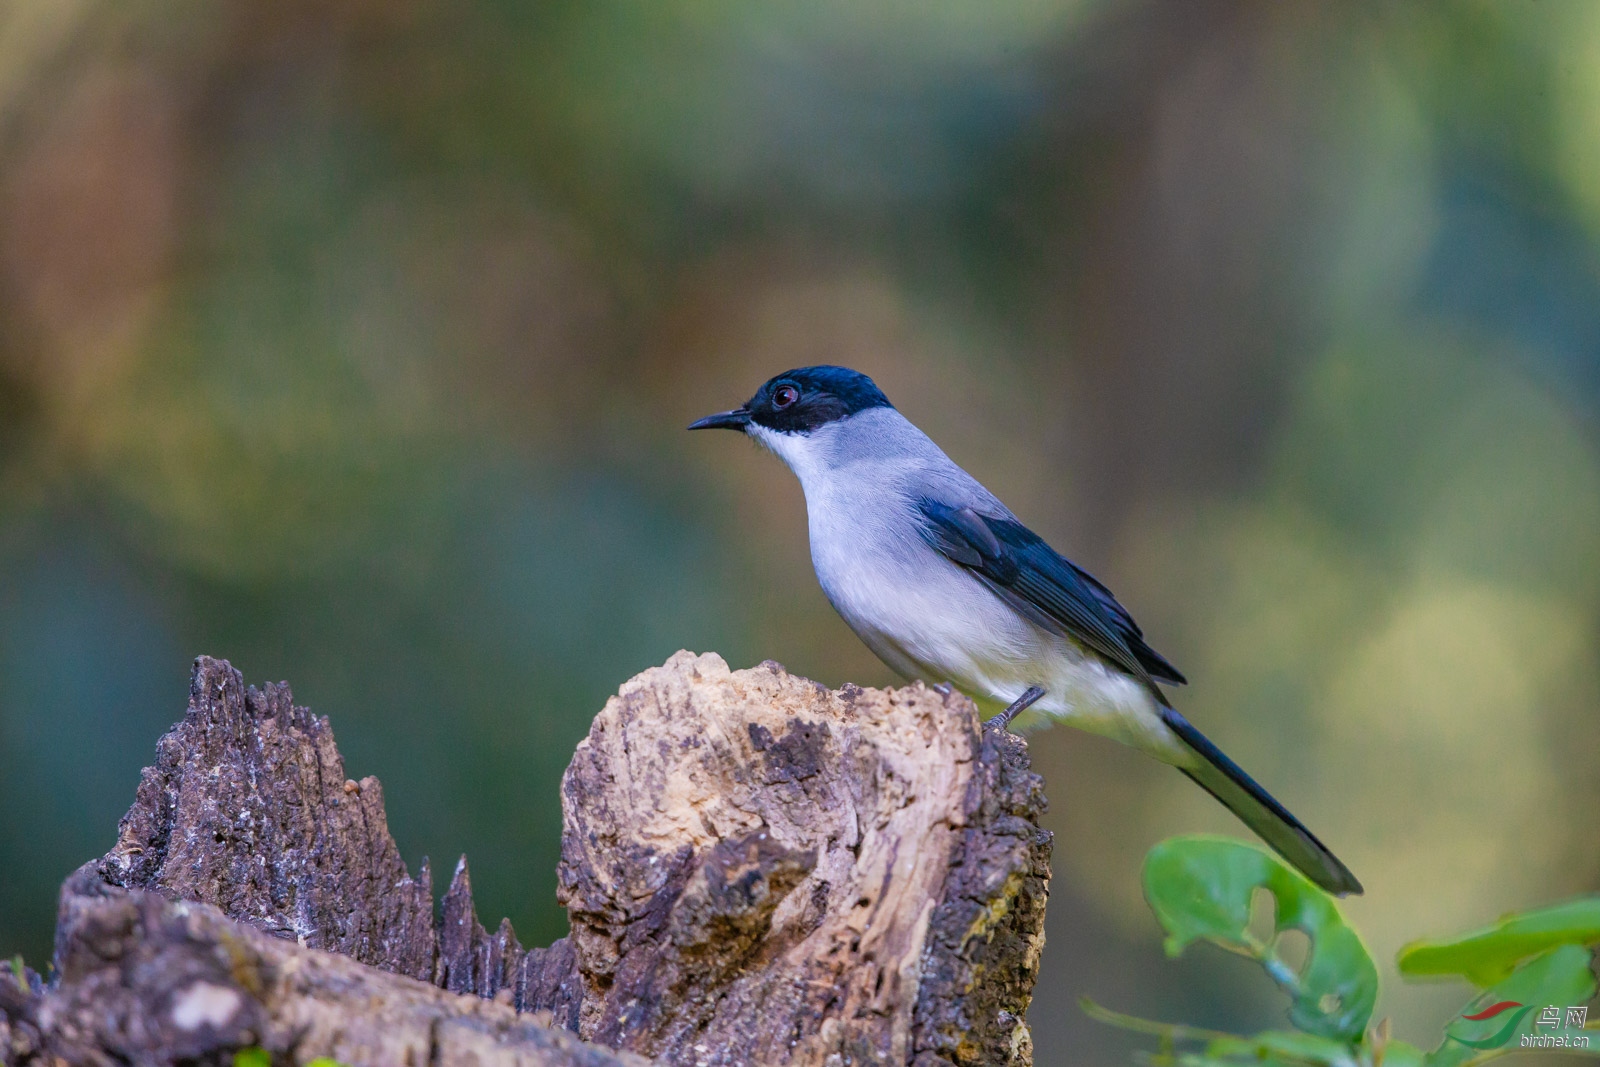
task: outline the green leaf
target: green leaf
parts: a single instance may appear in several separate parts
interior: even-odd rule
[[[1244,1060],[1252,1064],[1297,1064],[1315,1067],[1356,1067],[1359,1061],[1355,1050],[1350,1043],[1300,1032],[1270,1031],[1249,1037],[1179,1024],[1149,1020],[1107,1009],[1084,997],[1079,1006],[1093,1019],[1125,1030],[1158,1036],[1168,1050],[1180,1042],[1206,1042],[1202,1053],[1186,1053],[1180,1058],[1183,1063],[1222,1065]]]
[[[1385,1045],[1380,1067],[1424,1067],[1426,1057],[1422,1050],[1404,1041],[1392,1040]]]
[[[1518,967],[1509,977],[1476,995],[1462,1010],[1459,1017],[1446,1027],[1446,1036],[1440,1046],[1425,1057],[1425,1067],[1455,1067],[1497,1050],[1518,1047],[1521,1035],[1535,1032],[1540,1012],[1549,1005],[1558,1008],[1564,1015],[1566,1007],[1585,1004],[1597,991],[1589,949],[1570,944],[1557,946]],[[1464,1017],[1498,1008],[1484,1019],[1472,1020]]]
[[[264,1047],[252,1046],[238,1051],[234,1054],[233,1067],[271,1067],[271,1055]],[[304,1067],[347,1067],[331,1057],[317,1057],[305,1063]]]
[[[1346,924],[1332,898],[1264,849],[1229,838],[1194,835],[1163,840],[1149,852],[1144,869],[1145,898],[1168,933],[1165,950],[1174,957],[1195,940],[1204,939],[1255,958],[1291,997],[1290,1022],[1310,1034],[1352,1042],[1361,1039],[1377,997],[1378,979],[1375,965],[1356,932]],[[1277,904],[1273,939],[1263,945],[1249,933],[1252,896],[1258,887],[1271,893]],[[1312,942],[1304,967],[1297,973],[1275,954],[1278,936],[1290,929],[1302,930]]]
[[[1482,988],[1506,978],[1520,961],[1561,944],[1592,945],[1600,942],[1600,897],[1586,897],[1532,911],[1508,914],[1490,925],[1444,941],[1417,940],[1401,948],[1396,961],[1401,975],[1406,978],[1460,975]]]
[[[1310,1064],[1319,1067],[1356,1067],[1359,1061],[1351,1043],[1308,1033],[1292,1031],[1265,1031],[1250,1037],[1232,1037],[1211,1042],[1206,1048],[1206,1055],[1216,1059],[1240,1059],[1256,1062]]]

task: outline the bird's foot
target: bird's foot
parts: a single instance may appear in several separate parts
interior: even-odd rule
[[[1046,690],[1037,686],[1030,686],[1021,696],[998,715],[987,721],[984,725],[986,729],[993,728],[1005,731],[1016,717],[1045,695]]]
[[[934,685],[931,688],[942,696],[948,697],[953,693],[953,686],[948,682],[942,682]]]

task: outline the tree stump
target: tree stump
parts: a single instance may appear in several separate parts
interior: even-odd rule
[[[348,781],[327,720],[294,706],[287,684],[248,689],[226,661],[197,659],[186,718],[163,737],[110,853],[72,875],[63,886],[53,981],[0,973],[0,1063],[228,1062],[239,1049],[259,1044],[279,1064],[331,1056],[344,1063],[619,1064],[1030,1064],[1032,1044],[1024,1018],[1042,948],[1050,837],[1036,825],[1045,800],[1020,738],[980,727],[971,702],[915,684],[899,690],[827,689],[770,664],[734,673],[718,656],[681,653],[626,683],[598,716],[561,782],[564,828],[557,892],[571,919],[571,935],[544,949],[523,949],[506,921],[491,935],[477,920],[464,858],[435,916],[427,865],[412,879],[389,834],[377,780]]]

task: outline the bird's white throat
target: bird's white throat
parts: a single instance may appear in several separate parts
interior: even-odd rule
[[[840,424],[833,423],[808,433],[792,433],[773,430],[752,422],[747,428],[748,435],[783,461],[800,481],[803,489],[809,490],[830,464],[832,430]]]

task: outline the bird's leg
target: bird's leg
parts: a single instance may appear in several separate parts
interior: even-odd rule
[[[1003,730],[1007,728],[1013,719],[1045,695],[1046,691],[1038,686],[1030,686],[1026,691],[1002,712],[985,723],[986,727],[993,726]]]
[[[952,693],[953,688],[950,682],[941,682],[930,687],[942,696],[948,697]]]

